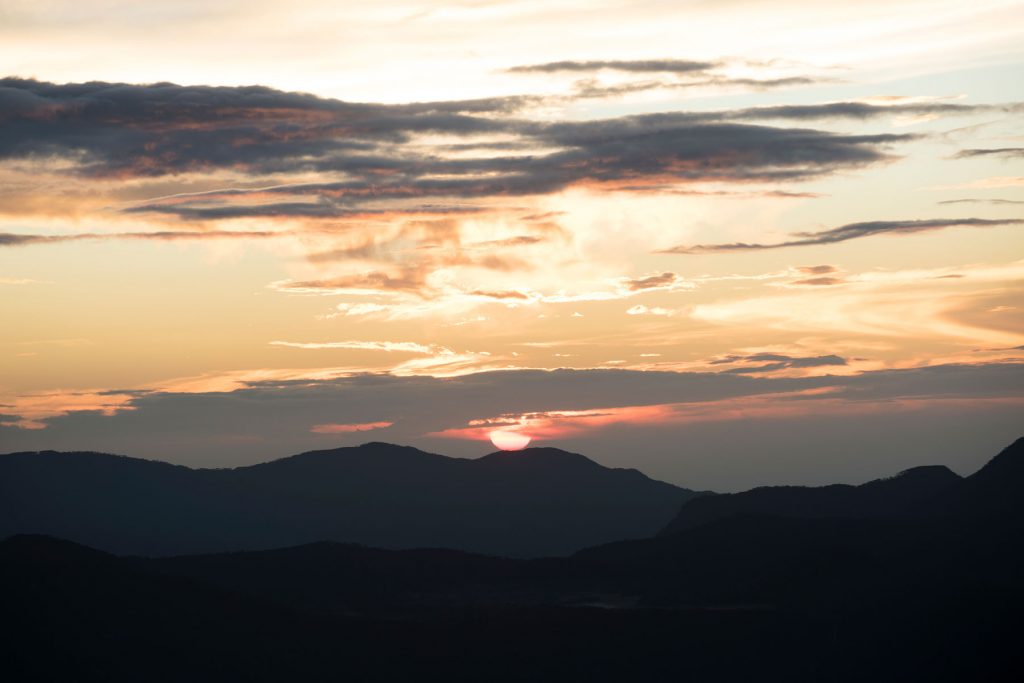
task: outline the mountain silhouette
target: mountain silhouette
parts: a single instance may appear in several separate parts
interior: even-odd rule
[[[943,468],[916,468],[892,478],[837,490],[869,496],[871,506],[858,498],[854,509],[833,507],[821,515],[743,512],[714,519],[653,538],[614,542],[585,549],[569,557],[526,560],[499,559],[446,550],[389,551],[326,542],[254,553],[236,553],[143,560],[152,569],[250,591],[255,595],[301,608],[337,613],[386,611],[402,606],[494,604],[507,605],[607,605],[676,608],[682,605],[770,605],[823,602],[858,609],[875,601],[932,601],[956,582],[979,586],[1024,586],[1024,549],[1017,540],[1022,529],[1018,516],[984,514],[989,501],[979,497],[981,507],[934,515],[937,505],[971,491],[972,479],[988,480],[993,467],[1006,474],[1017,470],[1006,461],[1024,462],[1024,450],[1009,448],[976,474],[964,480]],[[999,479],[1007,489],[1024,489],[1024,475]],[[916,501],[908,507],[890,502],[894,498]],[[1009,499],[1018,511],[1024,507],[1020,496]]]
[[[907,610],[929,611],[935,602],[997,590],[1015,600],[1024,594],[1024,496],[1024,440],[1018,440],[970,477],[961,478],[943,468],[914,468],[897,476],[854,487],[831,486],[816,488],[773,487],[689,501],[666,530],[653,539],[616,542],[579,551],[570,559],[590,565],[593,572],[617,577],[619,591],[642,595],[645,605],[740,603],[827,605],[829,609],[862,610],[901,602]]]
[[[979,470],[965,479],[962,486],[936,511],[950,515],[965,514],[1007,520],[1024,523],[1024,507],[1021,503],[1024,492],[1024,438],[1020,438],[1002,451]]]
[[[961,478],[944,466],[923,466],[906,470],[890,478],[876,480],[857,486],[839,484],[819,487],[779,486],[757,488],[744,492],[695,498],[685,503],[675,518],[662,530],[662,534],[671,534],[722,519],[739,516],[764,515],[800,518],[873,518],[920,514],[922,504],[961,483]]]
[[[1017,441],[973,475],[962,479],[942,468],[919,468],[862,486],[800,490],[838,498],[816,514],[808,507],[754,506],[653,537],[595,545],[565,557],[530,559],[501,558],[443,549],[389,550],[326,541],[270,550],[154,558],[118,557],[46,536],[16,536],[0,542],[0,597],[6,609],[0,635],[10,654],[0,668],[15,680],[336,680],[342,673],[360,680],[407,680],[414,676],[449,680],[546,681],[585,680],[844,681],[1015,681],[1024,663],[1019,644],[1019,616],[1024,610],[1024,517],[1024,441]],[[518,461],[511,452],[481,458],[473,468],[496,468],[517,486],[546,467],[545,482],[605,470],[581,456],[537,449]],[[421,457],[411,448],[395,456],[417,466],[442,456]],[[158,464],[161,483],[180,469]],[[288,480],[289,461],[277,461],[281,479]],[[297,460],[317,462],[328,455],[306,453]],[[356,464],[377,446],[355,453]]]
[[[390,548],[441,547],[520,557],[568,554],[585,546],[653,535],[694,492],[651,479],[635,470],[606,468],[582,456],[547,447],[496,453],[474,460],[451,458],[401,446],[370,442],[362,446],[310,452],[262,464],[231,469],[191,469],[164,463],[96,453],[31,452],[0,455],[0,537],[21,533],[48,534],[112,552],[145,556],[264,549],[330,540]]]

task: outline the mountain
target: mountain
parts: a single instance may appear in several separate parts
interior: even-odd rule
[[[829,604],[719,605],[621,609],[501,602],[478,592],[403,613],[366,616],[337,613],[182,576],[154,566],[170,561],[117,557],[48,537],[18,536],[0,542],[0,596],[6,617],[0,624],[4,655],[0,670],[6,681],[331,681],[346,677],[362,681],[448,680],[453,681],[659,681],[684,678],[695,681],[908,681],[1016,681],[1022,662],[1017,627],[1024,603],[1019,594],[1002,590],[979,591],[938,567],[936,573],[947,589],[936,592],[930,580],[928,599],[908,601],[891,591],[857,609]],[[317,568],[327,546],[294,549],[299,582]],[[402,551],[379,551],[377,567],[415,559],[405,573],[411,576],[419,560]],[[234,570],[246,573],[246,560],[264,553],[242,553]],[[521,568],[535,562],[492,558],[492,562]],[[287,575],[270,584],[286,590]],[[334,548],[354,561],[350,548]]]
[[[992,477],[993,470],[1006,474],[1014,469],[1008,462],[1024,462],[1024,451],[1011,447],[967,480],[940,468],[922,468],[858,487],[843,487],[875,502],[855,509],[869,514],[734,514],[652,538],[615,542],[582,550],[569,557],[526,560],[499,559],[446,550],[389,551],[327,542],[254,553],[221,554],[144,560],[150,569],[239,589],[296,607],[333,613],[390,611],[394,609],[458,604],[647,606],[655,609],[685,606],[826,604],[855,610],[875,602],[931,602],[958,584],[968,593],[982,587],[1024,591],[1024,549],[1018,541],[1022,527],[1013,514],[986,515],[992,496],[966,498],[966,507],[952,509],[942,504],[972,490],[972,481],[997,481],[1008,490],[1024,489],[1024,475]],[[916,500],[921,513],[890,502],[892,498]],[[1018,511],[1024,508],[1024,499],[1016,495],[1006,501]]]
[[[806,604],[856,610],[897,601],[925,613],[944,600],[1004,593],[1015,600],[1024,595],[1024,547],[1019,540],[1024,532],[1024,441],[1018,440],[969,477],[961,478],[942,468],[915,468],[895,477],[855,487],[832,486],[817,488],[774,487],[689,501],[668,528],[653,539],[617,542],[582,550],[570,559],[588,565],[593,573],[617,577],[619,591],[641,595],[645,605],[728,603]]]
[[[621,539],[647,537],[656,532],[694,492],[650,479],[635,470],[606,468],[580,455],[547,447],[496,453],[474,460],[453,458],[389,444],[371,443],[358,447],[310,452],[262,464],[232,469],[191,469],[164,463],[96,453],[31,452],[0,455],[0,537],[22,533],[48,534],[119,554],[162,555],[265,549],[329,540],[391,548],[442,547],[492,554],[524,557],[567,554],[584,547]]]
[[[1024,506],[1021,502],[1024,497],[1024,438],[1020,438],[1002,451],[978,471],[966,478],[963,483],[939,510],[948,515],[963,514],[1016,521],[1020,525],[1024,525]]]
[[[272,550],[158,558],[118,557],[52,538],[22,535],[0,542],[0,602],[6,607],[0,637],[7,650],[0,672],[13,680],[333,680],[345,674],[360,680],[408,680],[413,676],[448,680],[547,681],[578,680],[851,681],[1015,681],[1024,663],[1019,643],[1019,616],[1024,610],[1024,496],[1024,441],[1017,442],[965,479],[922,468],[857,488],[849,508],[833,504],[837,514],[780,514],[745,511],[649,538],[606,543],[560,558],[510,559],[440,549],[388,550],[325,541]],[[571,454],[534,452],[517,461],[512,453],[489,456],[473,467],[498,468],[520,487],[538,461],[551,470],[603,469]]]
[[[876,480],[857,486],[839,484],[819,487],[780,486],[756,488],[745,492],[695,498],[685,503],[675,518],[661,531],[662,535],[673,534],[718,520],[741,516],[762,515],[798,518],[841,518],[856,519],[890,517],[919,514],[924,504],[961,483],[961,478],[944,466],[924,466],[906,470],[890,478]]]

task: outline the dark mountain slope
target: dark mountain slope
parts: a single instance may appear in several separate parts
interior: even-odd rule
[[[694,492],[649,479],[635,470],[608,469],[582,456],[554,449],[530,449],[513,453],[498,453],[476,460],[450,458],[405,447],[372,442],[360,447],[311,452],[264,464],[233,469],[195,470],[149,461],[92,453],[19,453],[0,456],[0,537],[18,533],[50,534],[114,552],[147,555],[161,555],[272,548],[328,540],[394,548],[445,547],[499,555],[534,556],[567,554],[585,546],[654,534]]]
[[[19,537],[0,542],[0,599],[6,610],[0,633],[5,652],[0,671],[8,681],[321,681],[347,679],[366,681],[448,680],[453,681],[659,681],[684,678],[695,681],[1012,681],[1021,663],[1015,626],[1024,601],[1013,595],[968,591],[957,581],[921,609],[916,603],[877,601],[859,612],[816,605],[774,608],[598,609],[458,603],[377,619],[325,616],[279,606],[199,582],[160,574],[132,559],[113,557],[51,538]],[[407,553],[383,551],[394,559]],[[493,560],[521,566],[521,561]]]
[[[1024,526],[1024,438],[1020,438],[1002,451],[983,467],[968,477],[964,481],[947,500],[936,500],[937,513],[948,515],[970,515],[1000,519],[1006,521],[1012,520],[1018,527]]]
[[[918,514],[925,503],[956,487],[963,480],[944,466],[925,466],[910,469],[890,478],[872,481],[858,486],[834,485],[819,487],[805,487],[787,486],[756,488],[745,492],[695,498],[685,503],[675,518],[662,530],[661,534],[671,534],[722,519],[740,516],[765,515],[801,518],[843,518],[856,519],[888,517]]]
[[[568,586],[583,590],[590,580],[574,570],[564,558],[526,560],[485,556],[444,549],[384,550],[348,544],[322,542],[289,548],[250,552],[135,559],[140,566],[156,572],[195,579],[228,588],[232,588],[310,612],[329,614],[363,614],[388,615],[414,608],[468,606],[476,604],[523,605],[558,604]]]
[[[358,677],[371,673],[377,664],[366,648],[372,639],[364,624],[353,622],[321,623],[270,603],[194,581],[154,574],[122,559],[72,543],[39,536],[17,536],[0,543],[0,589],[5,617],[0,627],[4,656],[0,664],[0,675],[11,681],[140,681],[285,680],[286,673],[311,681],[326,664],[318,652],[328,652]]]
[[[51,538],[22,536],[0,542],[0,599],[6,611],[0,630],[4,654],[0,672],[6,680],[29,681],[338,681],[387,681],[432,680],[461,681],[655,681],[686,676],[691,680],[746,681],[755,673],[761,681],[813,680],[816,670],[827,665],[828,651],[806,656],[817,630],[797,619],[759,612],[720,613],[703,611],[597,610],[593,609],[462,607],[384,620],[316,615],[294,611],[198,582],[152,573],[131,559],[115,557]],[[737,642],[746,643],[747,658],[730,656]]]

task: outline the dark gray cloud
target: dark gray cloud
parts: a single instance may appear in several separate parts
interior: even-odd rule
[[[847,136],[817,131],[740,124],[747,119],[865,118],[896,113],[966,113],[978,111],[977,106],[939,103],[881,106],[853,103],[771,107],[709,112],[680,112],[585,122],[542,123],[513,116],[538,97],[517,97],[396,105],[353,103],[261,87],[182,86],[166,83],[139,85],[108,83],[56,84],[24,79],[0,78],[0,159],[59,157],[73,162],[74,173],[90,176],[119,177],[155,176],[227,169],[254,174],[301,172],[344,173],[348,180],[289,188],[291,193],[317,194],[362,203],[372,200],[518,195],[556,191],[579,181],[664,178],[675,180],[783,180],[803,178],[885,159],[881,147],[914,138],[908,135]],[[333,217],[351,210],[353,206],[286,202],[261,207],[167,206],[157,204],[133,207],[131,211],[163,211],[194,219],[258,215],[305,215]],[[415,135],[440,132],[465,138],[462,151],[510,151],[516,154],[455,159],[412,149],[406,145]],[[644,71],[653,68],[683,71],[710,68],[715,63],[659,60],[640,62],[566,62],[558,64]],[[514,140],[496,141],[476,138],[493,134],[512,135]],[[238,190],[219,193],[221,201],[244,192]]]
[[[729,181],[787,181],[803,179],[886,160],[885,147],[910,138],[897,135],[846,136],[819,131],[738,124],[689,124],[669,118],[628,117],[609,121],[530,126],[529,134],[543,147],[558,147],[559,151],[525,157],[491,157],[472,159],[395,160],[394,172],[379,177],[363,169],[354,169],[352,160],[333,157],[318,160],[306,158],[295,163],[308,171],[359,173],[366,177],[351,180],[195,195],[196,204],[183,197],[132,207],[133,212],[151,211],[180,216],[185,219],[234,217],[275,210],[294,210],[297,215],[338,216],[348,212],[359,215],[383,202],[393,203],[380,211],[408,210],[439,199],[471,199],[546,194],[579,184],[642,187],[646,184],[706,180]],[[327,197],[320,205],[303,202],[270,203],[268,208],[237,205],[239,199],[274,195]],[[210,202],[226,202],[220,207]]]
[[[316,195],[313,201],[276,202],[252,204],[236,204],[170,203],[152,202],[122,209],[123,213],[150,213],[172,215],[185,220],[196,220],[205,221],[236,218],[258,217],[323,218],[352,218],[402,214],[441,214],[445,215],[477,213],[483,211],[482,207],[435,204],[419,204],[405,209],[401,208],[366,207],[355,202],[347,204],[324,195]]]
[[[716,112],[720,118],[735,120],[753,120],[776,119],[794,120],[847,119],[865,120],[898,115],[910,116],[933,115],[970,115],[984,113],[1018,113],[1024,110],[1024,103],[1015,103],[975,105],[936,102],[878,105],[855,101],[802,105],[786,105],[755,107],[731,111]]]
[[[25,79],[0,78],[0,158],[14,158],[59,156],[75,158],[81,174],[105,176],[141,176],[198,171],[231,166],[255,168],[305,156],[368,152],[385,142],[400,143],[417,133],[485,133],[503,128],[485,114],[507,113],[523,103],[522,98],[388,105],[351,103],[257,86],[237,87],[183,86],[167,83],[136,85],[97,82],[57,84]],[[372,155],[361,163],[370,169],[388,166],[389,159],[374,159]]]
[[[543,122],[514,117],[524,98],[395,105],[358,104],[259,87],[188,87],[171,84],[133,85],[104,83],[58,84],[11,78],[0,80],[0,159],[62,158],[77,175],[105,177],[138,177],[224,170],[245,174],[321,173],[329,178],[324,182],[246,190],[235,188],[163,199],[126,208],[130,212],[156,212],[193,220],[259,216],[301,216],[330,218],[437,203],[439,199],[466,199],[550,193],[577,184],[608,184],[636,187],[702,180],[737,181],[799,180],[889,159],[886,147],[913,139],[910,135],[846,135],[803,128],[793,129],[728,121],[729,113],[670,113],[590,121]],[[461,136],[469,145],[482,134],[512,136],[515,149],[509,154],[451,157],[406,143],[425,132]]]
[[[1022,224],[1024,219],[998,219],[965,218],[961,219],[931,219],[888,221],[874,221],[854,223],[819,232],[796,232],[797,239],[771,244],[741,243],[731,243],[683,246],[678,246],[663,250],[658,253],[692,254],[700,253],[764,250],[798,246],[804,246],[830,244],[881,234],[907,234],[938,230],[955,227],[991,227]]]
[[[1024,147],[1006,147],[1002,148],[979,148],[959,150],[953,157],[959,159],[965,158],[988,157],[992,156],[1006,158],[1024,158]]]
[[[1008,429],[1019,430],[1020,401],[975,413],[969,407],[981,399],[1024,399],[1024,363],[996,363],[984,365],[948,365],[837,376],[791,378],[723,373],[684,373],[619,370],[509,370],[448,378],[359,375],[332,380],[264,382],[231,392],[186,394],[157,392],[132,395],[130,409],[107,417],[97,412],[79,412],[48,419],[46,430],[0,427],[2,450],[96,449],[201,466],[231,466],[271,459],[304,450],[377,440],[411,443],[434,451],[476,456],[492,449],[488,444],[425,437],[429,432],[466,426],[470,420],[513,414],[667,404],[695,407],[716,401],[771,394],[773,402],[808,405],[808,416],[746,417],[739,413],[709,422],[614,427],[552,443],[591,455],[610,465],[637,468],[673,481],[724,489],[789,479],[792,484],[817,476],[829,481],[855,475],[867,479],[901,469],[889,459],[939,463],[930,435],[949,427],[952,444],[963,445],[962,430],[969,432],[968,446],[977,447],[981,436],[1003,439]],[[393,426],[369,434],[325,435],[310,432],[314,424],[394,422]],[[782,354],[749,354],[747,362],[840,363],[839,357],[796,358]],[[939,405],[902,413],[895,410],[903,401],[956,400],[956,410],[946,411]],[[810,407],[817,400],[846,402],[845,416],[816,414]],[[815,461],[838,439],[849,439],[850,457]],[[732,468],[734,458],[757,451],[750,468]],[[975,453],[968,449],[957,454],[961,466]],[[749,450],[751,436],[765,437],[754,451]],[[881,431],[882,443],[864,441]],[[800,453],[810,460],[794,463]],[[780,443],[794,449],[788,455]]]

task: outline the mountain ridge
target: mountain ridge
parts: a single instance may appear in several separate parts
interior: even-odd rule
[[[947,467],[939,465],[926,465],[906,469],[890,477],[879,478],[858,485],[836,484],[821,486],[763,486],[741,492],[694,498],[684,503],[676,516],[659,534],[667,535],[722,519],[746,515],[776,515],[797,518],[871,518],[923,514],[919,506],[965,480]]]
[[[390,548],[429,546],[522,557],[566,554],[595,543],[649,535],[665,524],[682,502],[696,493],[630,470],[607,468],[579,454],[550,448],[491,454],[477,459],[453,458],[408,447],[370,441],[360,446],[310,451],[268,462],[236,468],[196,469],[155,461],[101,453],[42,451],[0,455],[0,536],[22,532],[45,533],[118,553],[163,555],[272,548],[324,539]]]

